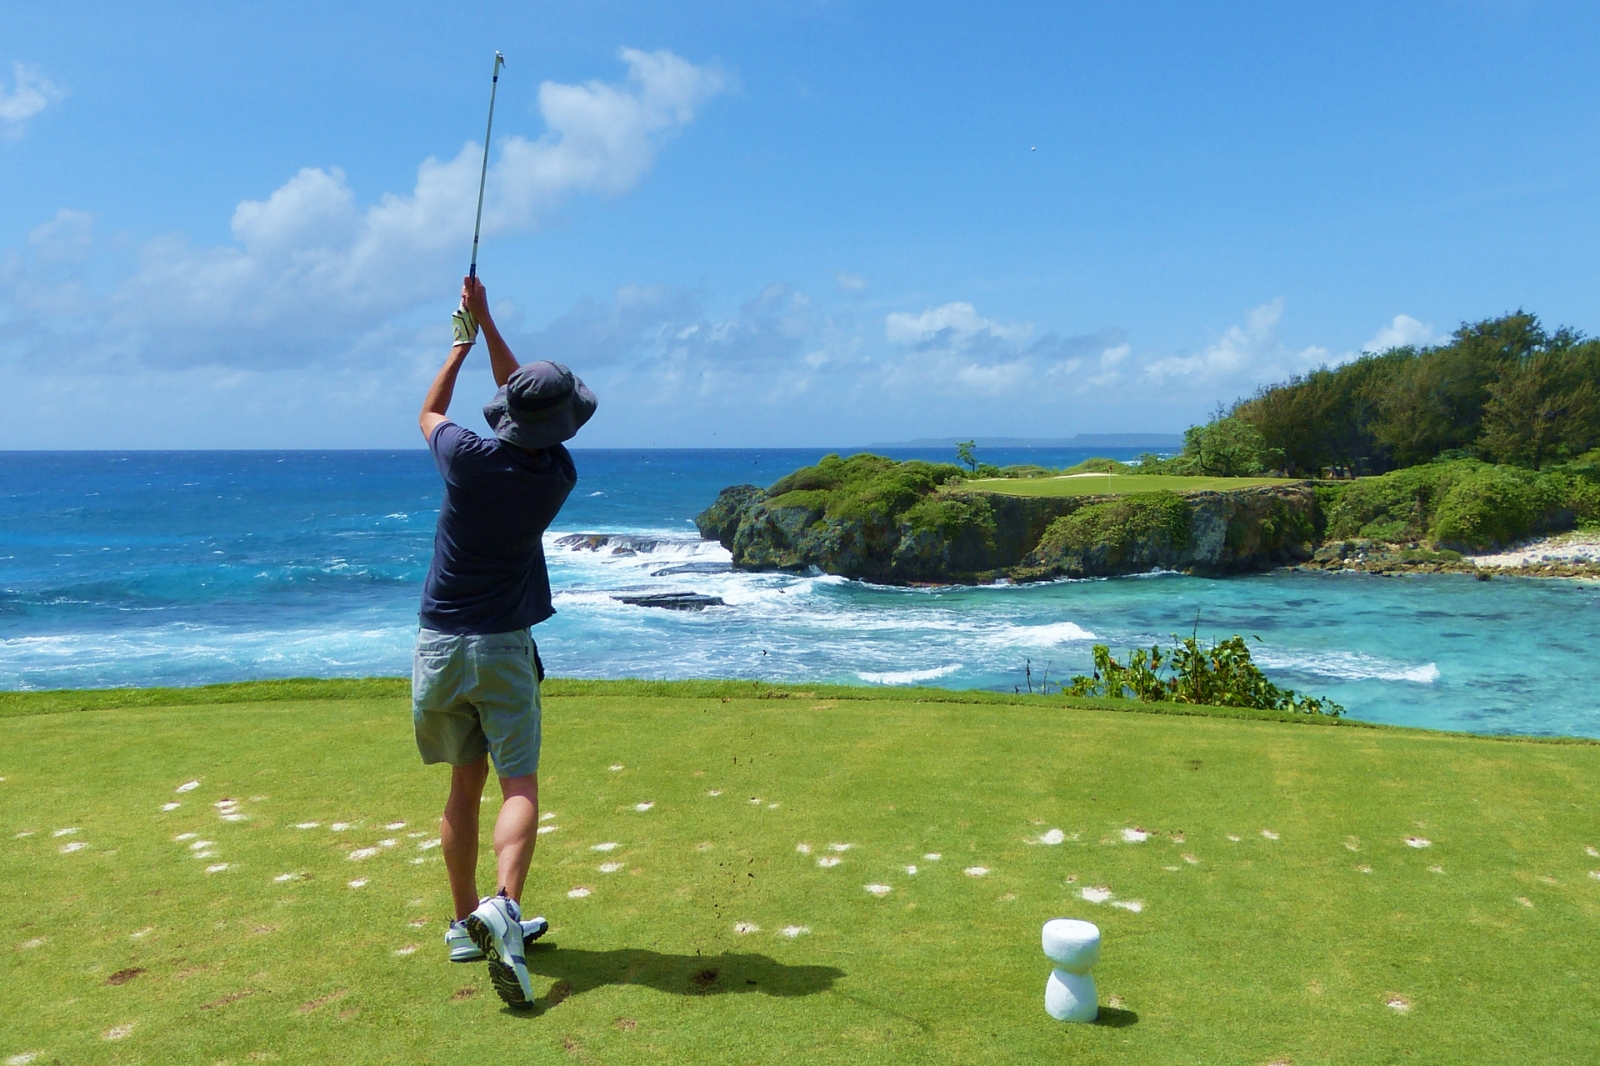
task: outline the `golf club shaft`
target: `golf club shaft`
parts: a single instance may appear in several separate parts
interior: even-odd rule
[[[482,165],[480,172],[480,185],[477,204],[469,277],[476,277],[476,261],[478,249],[486,179],[486,175],[499,70],[504,64],[503,55],[497,51],[495,55],[489,108]]]

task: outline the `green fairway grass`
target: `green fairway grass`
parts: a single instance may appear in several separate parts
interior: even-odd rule
[[[441,939],[450,908],[436,832],[448,771],[418,764],[404,681],[276,683],[169,692],[6,694],[0,701],[0,1061],[47,1063],[1273,1063],[1596,1063],[1600,1045],[1600,746],[1445,735],[1261,715],[1117,713],[1073,701],[950,692],[771,687],[746,683],[551,682],[545,687],[544,823],[525,901],[552,929],[529,953],[538,1009],[504,1010],[480,965],[448,964]],[[1063,1025],[1044,1015],[1040,924],[1053,917],[1084,917],[1102,928],[1101,1025]]]
[[[1120,495],[1167,491],[1177,492],[1222,491],[1266,485],[1291,484],[1293,479],[1254,477],[1226,477],[1112,474],[1101,476],[1079,476],[1024,478],[990,478],[969,480],[953,484],[952,491],[979,491],[1024,496],[1049,496]]]

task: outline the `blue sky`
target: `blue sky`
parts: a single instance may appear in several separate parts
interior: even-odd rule
[[[0,4],[0,366],[9,400],[0,447],[413,447],[419,399],[446,348],[447,321],[467,258],[491,55],[505,51],[481,269],[517,354],[565,361],[599,393],[601,410],[579,441],[590,446],[847,445],[924,436],[1069,436],[1078,432],[1177,431],[1263,382],[1389,344],[1439,339],[1460,323],[1523,307],[1556,324],[1600,332],[1595,254],[1600,208],[1600,83],[1592,74],[1600,11],[1594,4],[1460,3],[1030,5],[801,3],[345,4]],[[453,413],[470,426],[492,387],[480,352],[464,376]]]

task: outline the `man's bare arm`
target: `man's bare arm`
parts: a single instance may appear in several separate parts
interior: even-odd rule
[[[458,374],[472,345],[456,345],[451,348],[449,356],[426,394],[419,417],[419,426],[425,439],[431,442],[431,437],[438,425],[448,420],[447,414]]]
[[[488,347],[492,373],[497,387],[504,386],[512,373],[518,369],[519,364],[494,323],[488,304],[486,290],[479,279],[470,277],[463,281],[463,295],[468,308],[479,324]]]

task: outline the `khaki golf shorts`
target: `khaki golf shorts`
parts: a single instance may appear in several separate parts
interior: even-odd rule
[[[447,634],[424,628],[419,631],[413,665],[413,716],[417,746],[425,764],[469,765],[489,753],[499,776],[507,778],[527,776],[537,772],[541,745],[541,711],[536,647],[527,630],[481,635]]]

